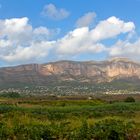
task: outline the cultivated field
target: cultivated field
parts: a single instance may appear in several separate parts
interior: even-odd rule
[[[92,140],[140,140],[140,102],[138,94],[134,96],[135,100],[133,100],[124,96],[118,96],[114,96],[90,98],[85,96],[83,97],[29,97],[24,98],[22,97],[14,98],[0,97],[0,139],[3,140]]]

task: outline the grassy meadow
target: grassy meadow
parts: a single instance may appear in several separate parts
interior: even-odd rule
[[[109,101],[97,98],[91,99],[72,97],[74,98],[61,97],[56,99],[55,97],[29,97],[25,98],[21,97],[16,98],[0,97],[0,140],[140,140],[140,100],[132,101],[117,98],[120,100],[115,100],[116,98],[115,96],[113,101]]]

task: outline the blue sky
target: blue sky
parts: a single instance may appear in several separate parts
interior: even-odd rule
[[[12,0],[0,0],[0,66],[14,65],[26,63],[42,63],[51,61],[55,61],[63,59],[78,60],[102,60],[114,57],[128,57],[140,61],[140,41],[139,37],[140,33],[140,23],[139,14],[140,0],[109,0],[105,1],[101,0],[89,0],[87,1],[77,0]]]

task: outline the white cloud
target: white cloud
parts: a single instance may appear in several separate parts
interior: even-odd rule
[[[79,27],[83,27],[88,26],[92,24],[96,16],[96,13],[94,12],[89,12],[87,13],[83,16],[79,18],[76,22],[76,26]]]
[[[140,38],[134,42],[130,43],[132,42],[126,41],[119,41],[111,47],[108,51],[110,57],[125,57],[137,60],[140,60]]]
[[[89,37],[91,32],[88,27],[83,27],[81,28],[76,29],[73,31],[69,32],[66,36],[61,39],[57,41],[58,45],[57,49],[57,53],[63,55],[76,55],[82,53],[95,53],[103,51],[105,49],[103,44],[98,43],[94,43],[92,39]]]
[[[27,40],[30,40],[30,38],[32,35],[31,36],[32,30],[32,26],[28,24],[28,18],[24,17],[25,18],[16,18],[10,19],[0,20],[0,38],[7,38],[13,42],[14,44],[18,43],[22,43],[26,41],[27,43]]]
[[[55,29],[49,29],[45,27],[41,26],[42,27],[35,28],[33,32],[34,36],[34,40],[45,40],[52,39],[52,38],[60,33],[60,29],[59,28]]]
[[[133,22],[125,22],[121,20],[120,19],[113,16],[114,17],[111,17],[106,20],[102,21],[91,31],[91,35],[93,40],[98,41],[105,39],[116,37],[118,35],[122,33],[126,33],[131,32],[135,29],[135,26]]]
[[[45,41],[47,42],[41,41],[43,42],[32,42],[29,47],[18,46],[12,50],[7,54],[1,55],[0,53],[0,58],[5,61],[9,63],[29,63],[39,61],[42,57],[45,58],[46,58],[49,52],[49,49],[52,49],[52,47],[54,43],[55,42],[49,42]]]
[[[27,17],[23,17],[25,18],[16,18],[10,19],[0,20],[0,60],[3,61],[10,63],[24,63],[36,61],[41,58],[43,57],[47,57],[48,53],[50,48],[53,47],[54,41],[50,41],[47,39],[59,33],[59,29],[52,29],[52,30],[45,27],[42,27],[34,28],[28,23],[29,21]]]
[[[35,29],[34,32],[36,35],[41,35],[39,34],[43,35],[41,34],[45,35],[49,35],[50,34],[50,30],[48,28],[44,27],[41,26],[41,27]]]
[[[11,41],[2,39],[0,41],[0,48],[3,48],[11,45]]]
[[[93,29],[89,30],[89,27],[84,27],[75,29],[75,30],[68,33],[65,37],[58,41],[58,45],[57,52],[64,55],[73,55],[81,53],[97,53],[102,52],[107,50],[105,46],[99,42],[105,39],[109,39],[114,37],[122,33],[127,33],[132,32],[135,28],[135,26],[133,22],[125,22],[115,17],[111,17],[106,20],[102,21]]]
[[[45,7],[44,7],[42,12],[40,13],[45,17],[46,17],[50,18],[54,20],[60,20],[68,17],[70,13],[66,10],[62,8],[58,9],[57,7],[56,9],[56,6],[52,4],[47,4],[49,5],[45,5]]]
[[[49,29],[46,27],[42,26],[35,28],[33,28],[29,21],[27,17],[23,18],[19,18],[0,20],[0,61],[7,63],[14,64],[28,63],[37,62],[42,62],[42,60],[47,61],[48,56],[54,55],[55,58],[59,58],[60,56],[64,59],[68,57],[70,58],[74,56],[78,56],[84,54],[95,54],[104,52],[108,54],[108,55],[112,57],[117,56],[134,56],[139,57],[140,53],[140,48],[139,50],[140,43],[140,39],[133,43],[130,43],[129,40],[123,42],[123,41],[117,43],[110,47],[106,47],[101,40],[110,39],[117,36],[121,34],[127,33],[126,35],[130,34],[130,33],[134,32],[135,26],[133,22],[125,22],[115,17],[111,17],[107,19],[100,22],[95,28],[91,29],[88,27],[83,27],[77,28],[72,31],[68,32],[65,36],[56,40],[49,41],[50,36],[56,35],[59,33],[59,29]]]

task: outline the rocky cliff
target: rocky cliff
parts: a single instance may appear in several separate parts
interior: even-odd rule
[[[97,82],[95,83],[104,82],[109,82],[116,79],[134,79],[132,78],[140,79],[140,63],[135,62],[125,59],[121,59],[116,58],[118,59],[114,59],[106,61],[99,61],[101,62],[95,61],[78,62],[74,61],[60,61],[51,63],[43,64],[36,64],[24,65],[13,67],[0,68],[0,84],[20,84],[18,83],[25,84],[34,84],[43,85],[49,83],[64,81],[69,81],[90,82]]]

